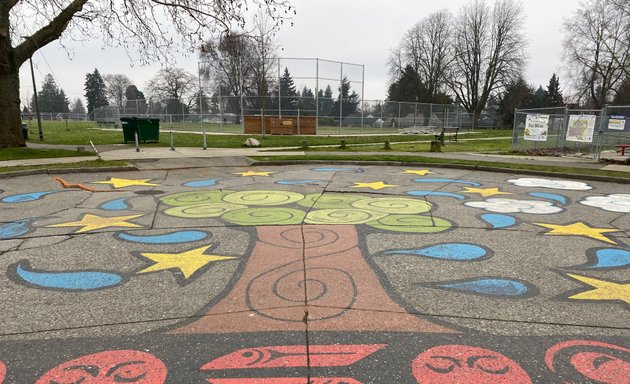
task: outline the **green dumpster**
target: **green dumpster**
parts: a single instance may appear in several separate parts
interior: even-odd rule
[[[138,140],[144,142],[150,141],[159,142],[159,118],[122,117],[124,118],[120,118],[123,131],[124,139],[125,143],[135,141],[135,132],[138,132]]]

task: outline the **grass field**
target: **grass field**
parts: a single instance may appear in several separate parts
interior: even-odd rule
[[[94,156],[94,153],[55,149],[44,149],[22,148],[0,148],[0,161],[11,160],[34,159],[47,158],[70,157]]]
[[[218,148],[240,148],[247,137],[253,137],[259,140],[263,147],[282,147],[301,146],[303,141],[307,141],[308,146],[325,145],[339,145],[342,138],[348,144],[382,143],[386,140],[393,142],[404,142],[424,140],[432,140],[434,135],[379,135],[373,136],[367,135],[329,136],[322,134],[315,136],[271,136],[228,134],[213,134],[207,136],[207,146]],[[124,144],[122,129],[104,130],[97,127],[95,122],[88,121],[82,122],[47,121],[43,123],[44,143],[53,144],[66,144],[82,146],[89,146],[90,140],[96,145]],[[202,135],[194,133],[187,133],[177,132],[173,134],[175,147],[201,147],[203,142]],[[487,130],[471,135],[462,135],[462,137],[482,138],[487,137],[508,137],[512,134],[510,130]],[[141,146],[170,146],[169,131],[168,127],[160,126],[160,143],[142,143]],[[32,142],[38,142],[36,124],[31,123],[29,127],[29,136]]]
[[[0,167],[0,173],[1,173],[30,170],[45,169],[68,169],[91,168],[118,167],[126,166],[128,162],[118,160],[114,161],[93,160],[89,161],[80,161],[72,163],[54,164],[32,165],[26,166],[22,166]]]

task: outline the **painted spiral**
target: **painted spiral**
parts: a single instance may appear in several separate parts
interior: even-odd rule
[[[340,316],[353,305],[357,295],[356,283],[350,274],[342,270],[334,268],[307,268],[305,272],[299,263],[295,263],[270,271],[259,276],[251,281],[247,288],[246,295],[247,304],[250,309],[265,317],[277,320],[296,322],[303,322],[303,311],[293,311],[279,312],[276,308],[280,308],[303,305],[305,301],[305,292],[309,292],[306,299],[309,304],[318,307],[317,316],[309,316],[309,321],[320,321]],[[258,301],[266,303],[264,307],[257,305]]]
[[[228,203],[245,205],[264,206],[272,206],[283,205],[297,202],[303,200],[305,196],[299,193],[287,191],[267,190],[257,190],[253,191],[248,191],[234,192],[224,196],[222,200]]]
[[[365,196],[347,194],[333,193],[326,193],[322,194],[308,194],[303,201],[298,202],[299,205],[307,208],[324,209],[352,208],[352,203],[365,198]]]
[[[246,206],[236,204],[222,203],[206,203],[204,204],[200,204],[188,206],[179,206],[167,209],[164,214],[176,217],[187,218],[211,218],[220,217],[227,212],[247,208]]]
[[[445,231],[451,228],[452,224],[446,220],[438,218],[432,218],[428,216],[412,215],[390,215],[368,223],[368,225],[378,229],[395,232],[412,233],[437,233]]]
[[[407,198],[387,197],[380,198],[366,198],[353,202],[352,205],[355,208],[389,214],[407,214],[409,215],[429,212],[431,208],[431,205],[425,201]]]
[[[338,225],[343,224],[350,225],[365,224],[381,218],[386,214],[366,210],[354,209],[323,209],[309,212],[305,221],[308,224],[317,224],[321,225],[330,224],[336,224]]]
[[[222,218],[227,221],[234,224],[244,226],[282,225],[292,225],[301,224],[305,217],[305,213],[299,210],[280,207],[274,207],[272,208],[247,208],[229,211],[224,214]]]
[[[167,196],[162,198],[161,201],[165,204],[172,206],[184,206],[211,203],[219,203],[223,202],[222,197],[228,194],[234,193],[234,191],[224,190],[216,190],[214,191],[198,191],[179,193]]]

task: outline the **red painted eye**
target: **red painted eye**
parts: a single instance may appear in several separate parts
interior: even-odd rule
[[[481,356],[469,358],[468,364],[471,368],[475,367],[484,372],[492,374],[501,375],[505,375],[510,371],[510,367],[506,363],[505,359],[500,358],[493,356]]]
[[[589,378],[603,383],[618,384],[630,384],[630,362],[619,358],[602,353],[596,352],[582,352],[576,354],[571,357],[570,361],[577,371]]]

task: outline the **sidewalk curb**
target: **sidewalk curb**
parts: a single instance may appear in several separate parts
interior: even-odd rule
[[[416,166],[421,165],[439,168],[458,169],[476,171],[481,171],[503,173],[510,173],[534,176],[561,177],[574,179],[591,181],[612,182],[623,184],[630,184],[630,178],[621,178],[604,176],[558,173],[545,171],[527,170],[514,169],[479,165],[447,164],[424,162],[377,161],[330,160],[286,160],[282,161],[254,161],[253,166],[290,165],[321,164],[341,165],[378,166]]]
[[[138,167],[130,166],[109,167],[93,168],[47,168],[31,170],[23,170],[0,173],[0,179],[4,179],[9,178],[23,176],[47,174],[49,175],[56,174],[92,173],[107,172],[118,172],[139,171]]]

